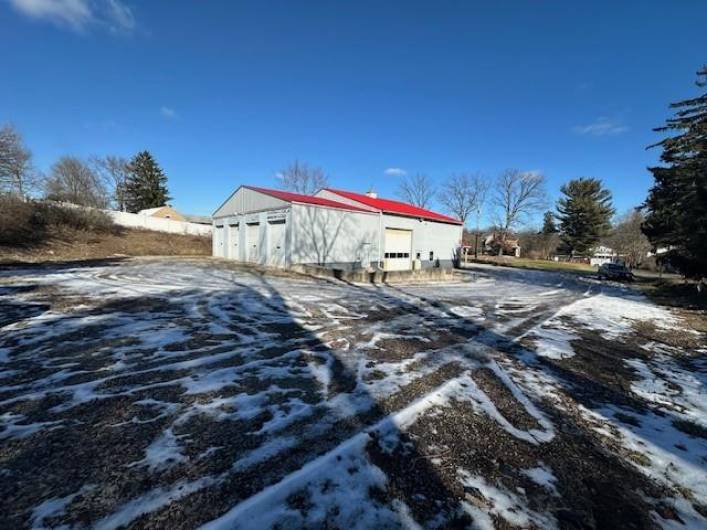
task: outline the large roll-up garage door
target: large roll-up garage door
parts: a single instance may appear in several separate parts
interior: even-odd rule
[[[413,231],[400,229],[386,228],[385,233],[384,262],[384,268],[389,271],[400,270],[411,270],[412,232]]]
[[[246,241],[247,249],[246,257],[247,261],[256,263],[259,261],[260,251],[260,224],[248,224],[246,231]]]
[[[280,267],[284,266],[285,256],[285,243],[286,223],[282,221],[268,223],[269,232],[268,265],[275,267]]]

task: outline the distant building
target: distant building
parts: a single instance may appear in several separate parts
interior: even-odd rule
[[[214,232],[213,243],[213,256],[277,267],[312,264],[343,269],[378,269],[389,271],[433,267],[451,267],[461,242],[462,224],[459,220],[405,203],[379,198],[373,193],[363,194],[331,189],[323,189],[313,196],[257,187],[240,186],[213,215]]]
[[[142,210],[137,213],[148,217],[164,218],[179,221],[186,221],[185,217],[169,205],[165,205],[160,207]]]
[[[492,232],[485,237],[483,244],[483,253],[490,255],[499,255],[499,249],[500,251],[500,255],[504,255],[516,257],[520,257],[521,253],[521,249],[518,239],[514,239],[496,232]]]
[[[589,257],[589,264],[592,266],[596,266],[598,267],[606,263],[611,263],[617,260],[618,256],[612,248],[604,246],[599,246],[594,248],[593,253]]]

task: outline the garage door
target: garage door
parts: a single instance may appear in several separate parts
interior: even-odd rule
[[[219,226],[215,226],[213,234],[213,250],[212,255],[218,257],[224,257],[224,226],[223,225]]]
[[[386,228],[385,233],[384,268],[389,271],[400,270],[411,270],[412,231],[408,230],[398,229]]]
[[[240,259],[239,249],[240,235],[239,225],[229,225],[229,237],[228,252],[227,257],[236,260]]]
[[[259,250],[260,242],[260,224],[247,224],[246,238],[247,252],[246,257],[248,261],[258,263],[260,254]]]
[[[268,265],[275,267],[284,267],[285,258],[285,229],[286,225],[284,221],[269,223]]]

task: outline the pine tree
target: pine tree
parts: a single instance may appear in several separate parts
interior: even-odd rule
[[[654,130],[658,132],[673,132],[677,134],[649,147],[662,147],[661,160],[663,165],[649,168],[655,182],[644,205],[647,210],[643,230],[654,247],[669,249],[663,258],[688,277],[707,278],[707,91],[698,97],[677,102],[670,105],[675,111],[675,116],[667,120],[665,125]],[[707,87],[707,64],[697,72],[698,78],[696,83],[699,88]]]
[[[555,223],[555,215],[550,211],[546,211],[543,217],[543,226],[541,232],[542,234],[547,235],[559,232]]]
[[[125,200],[128,211],[134,213],[144,209],[164,206],[170,199],[167,187],[167,177],[153,157],[148,151],[142,151],[133,158],[129,165],[129,174],[125,184]]]
[[[610,228],[610,220],[614,213],[610,191],[603,188],[600,180],[592,178],[580,178],[569,182],[560,188],[565,197],[559,199],[557,204],[558,216],[560,223],[560,236],[562,243],[562,251],[572,256],[587,254]]]

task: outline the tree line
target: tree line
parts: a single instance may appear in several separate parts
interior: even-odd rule
[[[65,202],[95,208],[110,208],[134,213],[144,209],[163,206],[171,199],[167,185],[167,176],[149,151],[141,151],[130,159],[118,156],[91,157],[86,160],[73,156],[63,156],[53,164],[46,175],[37,170],[32,163],[32,154],[25,144],[21,135],[15,127],[9,124],[0,128],[0,194],[18,197],[25,200],[31,197],[40,197],[47,200]]]
[[[428,176],[420,173],[403,178],[397,193],[405,201],[422,208],[429,208],[435,197],[446,211],[466,224],[473,218],[479,235],[482,216],[490,212],[494,230],[501,241],[509,237],[531,218],[545,210],[542,229],[534,234],[534,244],[545,258],[555,251],[573,257],[586,255],[603,239],[617,251],[635,262],[650,249],[659,254],[661,259],[687,276],[704,280],[707,276],[707,91],[697,96],[670,104],[676,114],[654,131],[672,134],[649,148],[661,148],[660,165],[648,168],[655,180],[645,201],[640,207],[625,214],[612,224],[615,212],[610,191],[597,178],[585,177],[570,180],[560,188],[561,196],[553,211],[547,209],[546,178],[540,173],[508,169],[492,180],[479,173],[463,173],[452,175],[437,188]],[[12,194],[25,198],[40,190],[45,198],[98,207],[109,206],[131,212],[163,205],[170,200],[166,176],[149,151],[142,151],[129,160],[113,156],[84,160],[74,157],[63,157],[53,165],[48,175],[42,175],[33,167],[31,153],[14,127],[7,125],[0,129],[0,194]],[[311,194],[328,185],[328,178],[322,169],[296,160],[278,174],[281,187],[305,194]],[[701,89],[707,86],[707,65],[697,71],[696,85]]]
[[[541,231],[522,232],[526,245],[546,259],[556,252],[570,257],[587,256],[601,241],[620,254],[630,266],[639,265],[651,250],[660,261],[671,266],[686,276],[699,279],[701,286],[707,276],[707,91],[695,97],[679,101],[670,105],[676,114],[655,131],[673,134],[648,148],[661,147],[661,165],[648,168],[654,178],[654,183],[644,203],[620,216],[612,223],[615,213],[611,193],[598,178],[584,177],[571,180],[560,188],[561,195],[555,206],[555,211],[545,210]],[[528,220],[547,208],[546,178],[541,174],[508,169],[492,180],[478,173],[464,173],[452,175],[437,188],[427,175],[420,173],[403,178],[397,192],[402,200],[422,208],[429,208],[435,198],[447,212],[467,224],[469,219],[475,218],[476,234],[480,232],[480,221],[486,209],[490,207],[493,224],[491,228],[502,240],[512,235]],[[328,179],[322,170],[297,161],[279,174],[283,187],[302,193],[311,193],[328,184]],[[707,65],[697,71],[697,88],[707,87]]]

